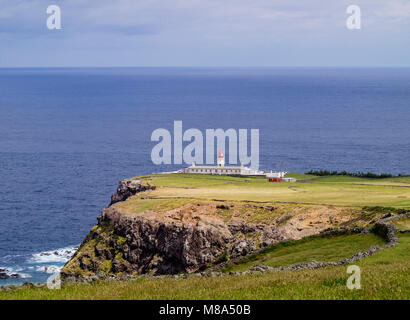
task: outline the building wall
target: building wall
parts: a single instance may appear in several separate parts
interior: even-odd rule
[[[205,174],[241,174],[241,170],[239,169],[218,168],[204,168],[196,167],[198,168],[193,167],[195,168],[187,168],[182,171],[185,173]]]

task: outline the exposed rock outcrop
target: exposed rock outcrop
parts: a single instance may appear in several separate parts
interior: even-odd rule
[[[78,251],[62,271],[63,278],[71,280],[96,276],[102,277],[106,274],[149,274],[153,275],[170,274],[175,274],[183,272],[191,273],[212,264],[220,262],[229,257],[243,256],[259,248],[279,242],[284,239],[282,234],[274,227],[261,224],[249,224],[239,221],[233,221],[226,223],[216,217],[199,215],[194,216],[190,215],[177,217],[146,213],[142,215],[124,214],[113,206],[104,210],[98,219],[98,225],[92,229]]]
[[[0,279],[18,278],[22,278],[21,277],[19,274],[14,273],[10,273],[9,270],[5,269],[0,269]]]
[[[139,193],[149,190],[154,190],[156,186],[152,186],[148,183],[141,180],[122,180],[124,181],[120,181],[116,192],[112,195],[110,204],[108,205],[110,206],[115,203],[127,200],[130,197]]]

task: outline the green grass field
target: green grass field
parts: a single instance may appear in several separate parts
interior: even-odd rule
[[[331,237],[322,237],[310,239],[305,239],[283,243],[271,247],[258,254],[251,255],[235,263],[224,268],[222,271],[227,272],[231,271],[236,272],[242,272],[247,270],[257,264],[262,263],[272,267],[286,266],[302,262],[308,262],[314,260],[324,262],[333,261],[337,261],[341,259],[350,257],[357,252],[366,250],[373,245],[382,245],[386,242],[379,237],[373,234],[367,234],[365,235],[347,235]]]
[[[228,276],[220,278],[157,279],[143,278],[131,281],[109,282],[99,282],[91,284],[71,285],[66,286],[59,290],[51,290],[44,288],[28,288],[6,292],[0,290],[0,299],[146,299],[356,299],[410,299],[410,263],[409,259],[410,245],[410,234],[400,235],[400,244],[392,248],[381,250],[375,254],[356,263],[361,269],[361,290],[349,290],[346,286],[347,277],[346,266],[312,270],[288,271],[280,271],[257,275],[239,276]]]
[[[269,183],[266,178],[251,178],[251,182],[245,182],[245,178],[204,175],[202,176],[170,174],[172,175],[158,175],[150,177],[150,183],[157,185],[158,189],[150,193],[151,197],[189,198],[193,199],[216,200],[251,201],[279,203],[293,203],[359,207],[364,206],[384,206],[400,208],[410,208],[410,187],[400,185],[391,185],[392,178],[372,180],[367,184],[357,183],[357,179],[370,180],[368,179],[337,176],[328,178],[321,178],[310,182],[280,183]],[[401,181],[409,178],[395,178]],[[356,182],[349,183],[352,179]]]

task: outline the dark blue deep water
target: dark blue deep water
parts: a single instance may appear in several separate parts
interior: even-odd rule
[[[0,69],[0,268],[31,277],[19,280],[0,280],[0,285],[25,281],[43,281],[67,260],[73,246],[80,243],[115,190],[118,180],[136,175],[179,169],[180,166],[156,166],[151,163],[150,154],[154,143],[150,141],[151,132],[157,128],[172,129],[174,120],[182,120],[184,129],[193,128],[204,130],[208,128],[260,128],[260,169],[277,169],[282,160],[287,171],[304,172],[310,169],[325,169],[398,173],[410,173],[410,69],[270,69],[122,68],[116,69]]]

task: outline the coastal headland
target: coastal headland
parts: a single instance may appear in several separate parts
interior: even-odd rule
[[[273,183],[262,177],[239,177],[179,174],[154,174],[122,180],[109,205],[99,216],[97,225],[92,228],[74,255],[62,270],[63,288],[55,291],[44,288],[30,288],[0,292],[2,298],[12,295],[48,297],[54,293],[57,297],[64,293],[73,298],[88,292],[97,286],[104,288],[100,293],[101,297],[120,285],[124,290],[113,298],[246,298],[406,298],[409,294],[405,285],[409,280],[409,256],[402,253],[410,248],[410,238],[407,232],[410,207],[410,177],[375,179],[352,177],[316,177],[312,175],[287,174],[299,180],[291,183]],[[367,283],[362,291],[350,291],[345,287],[346,265],[353,263],[365,266],[379,282]],[[153,288],[158,286],[172,286],[176,291],[163,290],[156,292]],[[199,285],[202,289],[191,296],[186,295]],[[307,286],[314,287],[317,291],[306,290]],[[224,286],[231,286],[230,294]],[[269,286],[277,289],[268,291]]]

